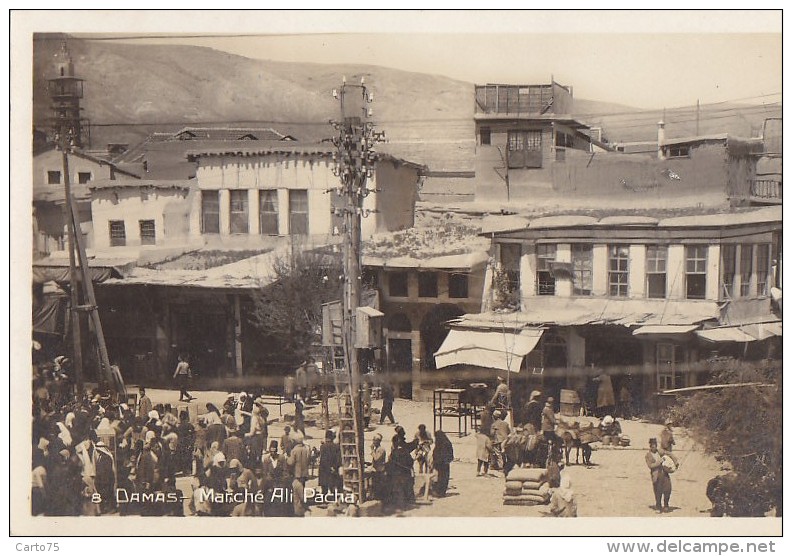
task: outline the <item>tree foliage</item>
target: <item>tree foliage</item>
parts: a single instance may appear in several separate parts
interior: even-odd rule
[[[782,376],[780,362],[734,362],[715,376],[711,384],[733,384],[758,383],[758,385],[715,389],[698,393],[671,410],[671,417],[677,424],[687,427],[695,439],[720,459],[727,461],[733,471],[708,486],[708,495],[714,494],[717,512],[733,516],[761,516],[773,508],[781,516],[782,500]]]
[[[343,269],[338,256],[310,251],[303,251],[276,260],[272,269],[277,280],[254,294],[250,321],[258,330],[270,349],[266,350],[272,359],[289,363],[300,362],[309,354],[311,346],[321,338],[322,304],[341,299]]]

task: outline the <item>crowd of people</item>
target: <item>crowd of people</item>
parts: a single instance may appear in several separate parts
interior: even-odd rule
[[[278,438],[270,438],[269,412],[263,399],[244,393],[230,394],[220,408],[211,403],[202,404],[202,415],[190,415],[196,405],[153,404],[142,387],[134,404],[92,391],[77,397],[65,374],[54,368],[36,375],[33,382],[31,511],[35,515],[61,516],[114,514],[133,515],[282,516],[304,516],[312,503],[304,494],[310,479],[318,478],[314,491],[324,493],[344,492],[342,455],[337,432],[328,429],[321,445],[313,448],[306,443],[303,392],[310,397],[310,389],[295,394],[295,420]],[[568,478],[563,480],[560,452],[554,459],[553,447],[560,449],[563,440],[558,436],[552,396],[544,399],[540,391],[532,391],[524,407],[513,410],[509,390],[502,382],[481,413],[477,432],[477,476],[488,476],[492,467],[507,475],[514,466],[545,467],[556,491],[553,515],[571,515],[577,512]],[[420,424],[411,439],[393,417],[393,390],[385,385],[380,421],[391,418],[395,429],[388,440],[375,433],[368,450],[365,471],[370,497],[382,501],[385,511],[403,511],[416,502],[416,486],[425,485],[436,497],[447,494],[455,448],[444,431],[431,432]],[[668,512],[671,489],[670,474],[680,465],[673,453],[674,437],[668,421],[658,440],[652,439],[646,457],[658,512]],[[599,424],[604,431],[618,431],[618,422],[608,415]],[[196,399],[182,389],[180,403]],[[185,478],[177,489],[177,477]]]
[[[32,515],[68,516],[113,514],[155,516],[185,514],[215,516],[302,516],[309,508],[310,499],[304,495],[307,482],[318,470],[318,493],[344,492],[341,451],[335,431],[329,429],[319,449],[306,445],[304,421],[296,416],[293,426],[285,426],[281,438],[269,438],[269,412],[262,399],[244,393],[229,395],[221,407],[206,402],[204,414],[190,416],[190,405],[153,404],[143,387],[132,404],[95,392],[78,396],[58,382],[57,376],[47,372],[33,379]],[[396,427],[387,453],[380,433],[374,436],[366,469],[372,488],[371,497],[382,501],[386,509],[401,510],[415,502],[415,476],[432,476],[432,493],[443,497],[448,487],[454,447],[443,431],[436,431],[433,437],[423,424],[409,442],[404,427]],[[191,401],[193,397],[183,391],[180,401]],[[177,489],[177,477],[185,477]]]

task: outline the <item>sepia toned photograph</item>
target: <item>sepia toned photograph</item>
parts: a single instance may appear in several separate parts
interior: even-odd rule
[[[11,284],[11,535],[453,535],[648,536],[652,535],[779,536],[782,516],[782,11],[351,11],[165,12],[139,11],[11,11],[11,261],[22,277]]]

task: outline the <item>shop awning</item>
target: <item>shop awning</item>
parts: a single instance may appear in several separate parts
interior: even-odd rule
[[[781,322],[770,322],[766,323],[745,324],[738,326],[719,327],[697,331],[697,336],[713,342],[751,342],[759,340],[764,340],[771,337],[782,335],[782,327]]]
[[[740,329],[744,332],[752,336],[758,340],[763,340],[775,336],[782,336],[782,327],[781,322],[771,322],[767,323],[749,324],[740,326]]]
[[[698,336],[706,340],[713,342],[738,342],[743,343],[756,341],[756,338],[743,331],[738,327],[724,327],[720,328],[714,328],[697,331]]]
[[[438,351],[434,354],[437,369],[456,364],[461,364],[519,372],[524,357],[537,346],[544,329],[532,328],[515,331],[477,330],[468,330],[452,329]]]
[[[647,325],[638,328],[633,331],[633,335],[658,335],[679,334],[683,334],[691,332],[696,329],[699,325]]]

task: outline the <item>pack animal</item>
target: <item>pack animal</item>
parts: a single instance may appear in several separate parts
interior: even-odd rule
[[[570,454],[573,447],[576,451],[575,461],[576,465],[580,463],[580,456],[582,451],[584,465],[591,465],[591,461],[592,449],[588,442],[583,442],[579,436],[570,431],[565,431],[561,434],[564,444],[564,452],[566,465],[570,465]]]

